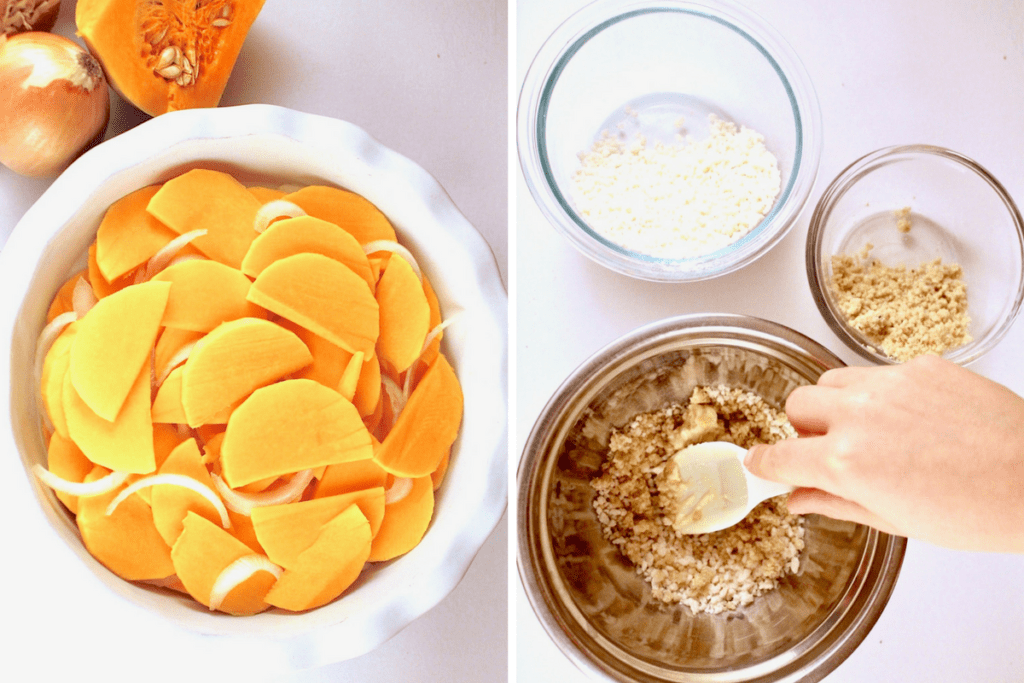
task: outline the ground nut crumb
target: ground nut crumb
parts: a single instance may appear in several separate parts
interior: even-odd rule
[[[758,443],[770,443],[797,436],[785,416],[751,392],[723,386],[696,387],[687,405],[674,404],[662,410],[637,415],[628,424],[612,433],[602,473],[590,482],[596,493],[593,505],[605,537],[623,553],[651,585],[653,597],[667,603],[683,603],[693,611],[716,614],[748,605],[761,595],[777,586],[782,575],[799,572],[804,532],[802,518],[788,513],[782,497],[763,502],[738,525],[715,533],[698,535],[678,535],[671,526],[671,520],[659,498],[659,483],[668,460],[682,447],[705,441],[730,441],[747,448]]]
[[[573,177],[572,196],[577,209],[589,226],[611,241],[633,251],[669,258],[690,258],[715,251],[741,238],[757,225],[771,209],[781,189],[781,176],[776,158],[765,146],[762,134],[710,115],[711,136],[700,141],[680,137],[680,144],[657,143],[650,147],[642,135],[631,143],[623,136],[605,132],[589,151],[580,154],[581,166]]]
[[[956,264],[942,264],[940,259],[909,269],[904,266],[887,266],[869,257],[870,246],[856,255],[833,255],[830,285],[838,308],[850,325],[891,358],[902,362],[926,353],[942,353],[970,342],[966,287],[963,281],[961,267]]]

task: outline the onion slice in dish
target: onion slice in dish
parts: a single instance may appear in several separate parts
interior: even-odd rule
[[[230,519],[226,508],[223,502],[214,491],[207,486],[192,478],[184,475],[167,473],[148,476],[136,481],[124,489],[111,501],[106,510],[106,515],[111,515],[121,502],[140,489],[157,485],[175,485],[190,489],[206,498],[217,510],[220,515],[222,527],[226,529],[231,527]]]
[[[252,508],[293,502],[299,498],[313,477],[313,469],[307,469],[296,473],[288,483],[274,490],[255,493],[247,493],[236,491],[228,486],[218,474],[211,474],[217,492],[222,496],[227,507],[232,511],[245,516],[251,516]]]
[[[98,301],[95,293],[88,281],[83,277],[79,277],[72,292],[72,307],[78,318],[84,317]]]
[[[422,283],[423,277],[422,272],[417,261],[410,251],[405,247],[397,242],[389,240],[374,240],[363,245],[364,253],[368,255],[380,251],[388,251],[402,256],[409,264]]]
[[[307,215],[305,211],[297,205],[287,200],[280,199],[268,202],[264,204],[257,210],[254,221],[254,228],[256,232],[263,233],[275,219],[284,217],[293,218]]]
[[[55,429],[42,401],[42,372],[45,358],[56,339],[67,325],[77,320],[78,316],[74,311],[68,311],[57,316],[42,329],[37,341],[33,372],[37,408],[43,420],[43,424],[50,433]]]
[[[230,591],[242,583],[258,571],[266,571],[278,579],[282,575],[283,569],[269,560],[266,556],[258,554],[253,554],[240,557],[223,569],[217,577],[212,587],[209,599],[209,607],[210,611],[218,609]]]
[[[113,471],[101,478],[90,482],[74,482],[66,480],[54,474],[38,463],[32,466],[32,473],[43,483],[52,489],[69,495],[80,496],[91,496],[104,494],[116,488],[125,482],[129,476],[128,472]]]
[[[385,491],[385,505],[390,505],[398,502],[405,498],[411,491],[413,487],[413,481],[411,478],[395,477],[391,485]]]
[[[134,284],[138,284],[148,281],[158,273],[168,266],[171,260],[175,258],[180,250],[195,239],[208,234],[206,229],[196,229],[182,234],[160,249],[148,262],[144,270],[140,270],[136,276]]]

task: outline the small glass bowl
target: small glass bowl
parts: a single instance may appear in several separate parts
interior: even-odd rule
[[[960,264],[967,292],[971,342],[942,354],[948,359],[963,366],[985,355],[1007,332],[1017,315],[1024,295],[1024,220],[1007,191],[986,169],[962,154],[936,146],[910,145],[884,148],[860,158],[842,171],[824,192],[812,216],[806,244],[806,265],[811,292],[826,323],[845,344],[864,358],[878,364],[898,364],[847,322],[837,305],[831,286],[833,255],[858,253],[870,242],[870,256],[891,267],[900,264],[912,267],[941,258],[942,262]],[[902,233],[897,227],[899,212],[909,206],[910,231]]]
[[[534,59],[524,81],[518,105],[518,151],[526,182],[543,215],[587,257],[617,272],[646,280],[680,282],[703,280],[731,272],[755,260],[783,237],[806,202],[817,171],[821,144],[819,107],[810,79],[790,45],[759,17],[732,2],[712,0],[682,1],[597,0],[569,18],[547,40]],[[633,252],[598,235],[578,213],[570,197],[573,173],[580,167],[579,154],[589,149],[604,131],[624,130],[644,134],[648,141],[673,142],[675,130],[672,123],[684,117],[687,132],[697,139],[707,136],[709,113],[763,134],[766,147],[778,159],[782,189],[767,217],[742,238],[714,252],[691,258],[664,258]]]

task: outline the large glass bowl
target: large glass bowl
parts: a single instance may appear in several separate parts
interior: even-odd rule
[[[722,275],[750,263],[779,241],[794,223],[813,185],[820,155],[821,139],[819,106],[808,75],[790,46],[764,21],[739,5],[717,0],[681,1],[598,0],[582,9],[557,28],[537,54],[525,78],[518,105],[518,149],[525,180],[544,216],[582,252],[597,263],[627,275],[654,281],[695,281]],[[634,122],[626,107],[654,127],[640,129],[652,143],[664,134],[681,115],[694,138],[707,137],[709,113],[762,133],[767,148],[777,158],[781,174],[781,191],[767,216],[745,236],[718,251],[692,258],[661,258],[631,251],[600,236],[579,214],[568,192],[582,152],[589,149],[602,132]],[[672,132],[662,141],[672,142]]]
[[[526,593],[548,635],[576,665],[602,681],[716,683],[818,681],[842,662],[863,641],[886,605],[902,564],[906,540],[864,526],[815,515],[805,516],[805,544],[798,573],[784,577],[779,586],[738,611],[697,615],[682,605],[668,606],[652,598],[650,586],[602,534],[592,503],[591,478],[600,472],[611,429],[627,423],[633,415],[687,400],[695,384],[723,384],[755,392],[779,410],[794,387],[813,383],[827,369],[843,366],[840,360],[818,344],[776,323],[736,315],[691,315],[667,319],[639,329],[598,352],[567,379],[546,406],[527,441],[518,476],[518,563]]]
[[[980,358],[1004,336],[1017,316],[1024,294],[1024,220],[1008,192],[986,169],[962,154],[940,147],[925,145],[887,147],[863,156],[842,171],[824,192],[813,214],[807,238],[806,265],[812,295],[827,324],[843,342],[862,357],[880,365],[898,363],[847,322],[839,308],[831,286],[833,254],[855,254],[871,243],[870,256],[889,266],[906,265],[909,269],[937,259],[962,266],[972,341],[943,355],[962,366]],[[909,207],[910,232],[899,231],[897,212]]]

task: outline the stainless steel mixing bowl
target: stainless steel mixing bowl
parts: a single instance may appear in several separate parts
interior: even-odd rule
[[[815,382],[820,373],[843,363],[819,344],[783,326],[755,318],[730,315],[679,316],[643,327],[600,351],[569,377],[544,409],[527,442],[518,475],[519,569],[530,602],[549,635],[577,666],[601,680],[655,682],[669,681],[724,682],[817,681],[837,666],[861,643],[880,615],[895,585],[907,541],[861,525],[808,515],[800,571],[745,608],[717,615],[693,614],[686,606],[668,606],[652,598],[649,585],[603,536],[591,504],[590,479],[599,472],[611,429],[623,425],[632,415],[686,400],[696,384],[725,384],[755,392],[780,410],[792,388]]]

